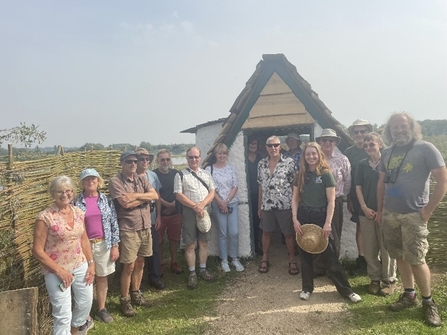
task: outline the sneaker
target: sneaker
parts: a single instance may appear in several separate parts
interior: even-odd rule
[[[354,293],[353,293],[349,295],[348,298],[351,302],[356,303],[360,302],[362,300],[360,296],[358,294]]]
[[[211,275],[208,271],[204,270],[205,271],[200,271],[200,277],[204,280],[209,282],[213,282],[215,278],[213,277],[215,276]]]
[[[197,288],[198,283],[197,276],[195,272],[193,272],[189,275],[187,287],[190,289],[194,289]]]
[[[125,317],[132,317],[136,315],[136,313],[131,304],[130,298],[128,297],[121,297],[120,300],[120,305],[121,311]]]
[[[393,295],[396,290],[396,283],[394,282],[383,282],[382,287],[381,291],[380,289],[380,294],[384,296]]]
[[[146,307],[151,307],[152,305],[152,303],[144,298],[143,293],[142,295],[141,291],[136,291],[138,292],[131,292],[131,302],[136,305]]]
[[[90,318],[86,320],[85,324],[79,327],[78,330],[78,335],[82,335],[87,334],[89,329],[93,328],[94,324],[94,322],[92,318]]]
[[[300,291],[299,298],[302,300],[308,301],[310,297],[311,293],[304,291],[302,291],[301,293]]]
[[[183,272],[183,271],[177,262],[172,262],[171,265],[171,271],[174,273],[178,274],[182,274]]]
[[[433,300],[427,301],[422,300],[422,305],[424,313],[424,319],[426,323],[428,325],[437,327],[442,325],[441,319],[438,312],[435,302]]]
[[[239,259],[238,258],[234,258],[231,263],[235,268],[237,272],[241,272],[245,270],[244,266],[241,264]]]
[[[100,310],[99,309],[95,315],[95,318],[104,322],[105,323],[109,323],[113,322],[113,318],[107,310],[105,307],[104,309]]]
[[[371,282],[368,287],[368,292],[373,295],[377,295],[381,290],[380,283],[380,281],[371,281]]]
[[[413,298],[411,298],[409,293],[405,292],[400,295],[398,300],[394,303],[390,305],[389,304],[389,309],[393,311],[399,311],[412,307],[417,306],[419,302],[415,294]]]
[[[231,271],[229,266],[228,261],[222,261],[221,264],[222,270],[226,273],[230,272]]]

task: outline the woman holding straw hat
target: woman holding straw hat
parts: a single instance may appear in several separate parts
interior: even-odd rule
[[[300,171],[295,177],[293,182],[292,215],[295,230],[297,234],[297,241],[300,249],[299,253],[301,261],[302,285],[302,290],[300,294],[300,299],[308,301],[314,289],[313,254],[321,254],[328,275],[334,283],[338,292],[344,297],[355,303],[361,301],[361,297],[353,291],[348,281],[346,273],[336,255],[334,242],[331,236],[332,229],[331,225],[335,202],[335,179],[320,147],[316,142],[310,142],[304,145],[302,158],[300,164]]]

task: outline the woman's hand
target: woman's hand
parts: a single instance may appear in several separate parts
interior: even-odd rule
[[[110,259],[113,263],[114,262],[119,258],[119,250],[118,246],[112,246],[110,253]]]
[[[60,270],[56,273],[55,273],[61,281],[63,283],[64,287],[68,288],[70,286],[74,279],[74,275],[70,272],[62,268],[60,268]]]
[[[88,268],[86,272],[85,281],[86,284],[89,285],[93,284],[95,276],[95,264],[94,262],[90,262],[88,265]]]
[[[303,232],[301,228],[301,224],[300,223],[296,217],[293,218],[293,223],[295,232],[299,234],[301,236],[303,236]]]
[[[325,238],[329,237],[332,232],[332,230],[331,223],[325,223],[323,227],[323,229],[322,234],[324,238]]]

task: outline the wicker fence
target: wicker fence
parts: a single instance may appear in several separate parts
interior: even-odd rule
[[[96,168],[105,181],[120,171],[119,162],[120,151],[110,150],[106,151],[89,151],[69,153],[32,161],[20,162],[14,162],[11,155],[8,162],[0,164],[0,291],[36,286],[39,288],[39,298],[38,311],[40,334],[50,334],[51,322],[50,307],[44,283],[40,264],[32,256],[32,250],[33,230],[36,214],[47,206],[52,201],[48,193],[48,186],[51,179],[59,175],[67,175],[77,182],[80,172],[84,169],[90,167]]]

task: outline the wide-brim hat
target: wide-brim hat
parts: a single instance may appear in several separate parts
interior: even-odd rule
[[[352,125],[348,127],[348,131],[351,135],[355,126],[364,126],[368,128],[369,132],[371,132],[373,131],[373,127],[370,123],[369,121],[362,119],[358,119],[354,121]]]
[[[211,227],[211,220],[209,214],[205,208],[204,212],[204,216],[202,218],[197,215],[196,216],[197,227],[200,232],[205,233],[209,232],[209,231]]]
[[[296,236],[296,240],[299,246],[305,251],[311,254],[319,254],[323,252],[327,248],[328,244],[328,237],[324,238],[322,232],[323,234],[323,229],[319,226],[315,224],[306,224],[301,226],[302,232],[303,230],[303,234],[301,237],[297,232]]]
[[[300,136],[296,133],[295,132],[292,132],[288,133],[288,134],[285,141],[286,141],[290,138],[294,139],[301,142]]]
[[[139,156],[147,156],[151,159],[153,159],[154,158],[154,154],[149,153],[147,149],[143,148],[137,148],[135,151],[135,153]]]
[[[120,160],[121,162],[125,160],[127,157],[132,155],[137,156],[137,154],[133,151],[126,151],[122,153],[120,157]]]
[[[324,128],[326,129],[323,129],[320,136],[318,137],[316,137],[316,142],[320,142],[318,141],[322,138],[335,138],[337,142],[337,146],[340,143],[341,139],[333,129],[329,128]]]
[[[93,168],[87,168],[82,171],[80,175],[80,181],[84,180],[87,177],[93,176],[94,177],[100,177],[99,173]]]

